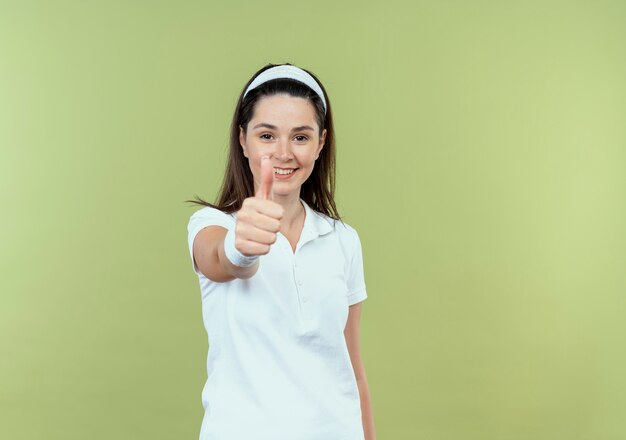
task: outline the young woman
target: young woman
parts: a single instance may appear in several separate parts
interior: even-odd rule
[[[188,243],[194,271],[199,276],[203,317],[210,344],[207,363],[208,377],[201,395],[205,412],[200,434],[200,440],[375,440],[375,434],[369,391],[359,345],[359,325],[362,301],[367,298],[363,270],[361,243],[357,232],[339,217],[334,200],[335,170],[334,134],[330,102],[324,88],[313,74],[290,64],[276,65],[269,64],[255,74],[241,92],[232,121],[229,156],[222,188],[215,205],[200,199],[191,202],[205,206],[191,215],[188,227]]]

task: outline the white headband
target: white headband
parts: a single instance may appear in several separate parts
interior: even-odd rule
[[[316,92],[322,101],[326,113],[327,109],[326,103],[322,89],[312,76],[305,71],[295,66],[289,65],[279,65],[266,70],[257,76],[247,88],[243,96],[245,97],[248,93],[251,90],[270,80],[282,78],[288,78],[296,80],[306,85]]]

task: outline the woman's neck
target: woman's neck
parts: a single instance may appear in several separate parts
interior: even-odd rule
[[[285,212],[283,218],[281,221],[281,230],[291,230],[300,225],[305,215],[305,210],[300,200],[299,194],[295,194],[284,197],[274,195],[274,201],[284,207]]]

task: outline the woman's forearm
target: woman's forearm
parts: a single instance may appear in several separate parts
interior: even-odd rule
[[[360,396],[362,418],[363,428],[365,436],[365,440],[375,440],[376,438],[372,407],[368,384],[366,379],[357,380],[358,388]]]

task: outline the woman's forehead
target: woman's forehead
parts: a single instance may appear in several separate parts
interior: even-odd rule
[[[284,125],[293,125],[295,126],[317,124],[315,107],[309,99],[280,94],[262,97],[256,104],[251,122],[262,122],[277,126]]]

